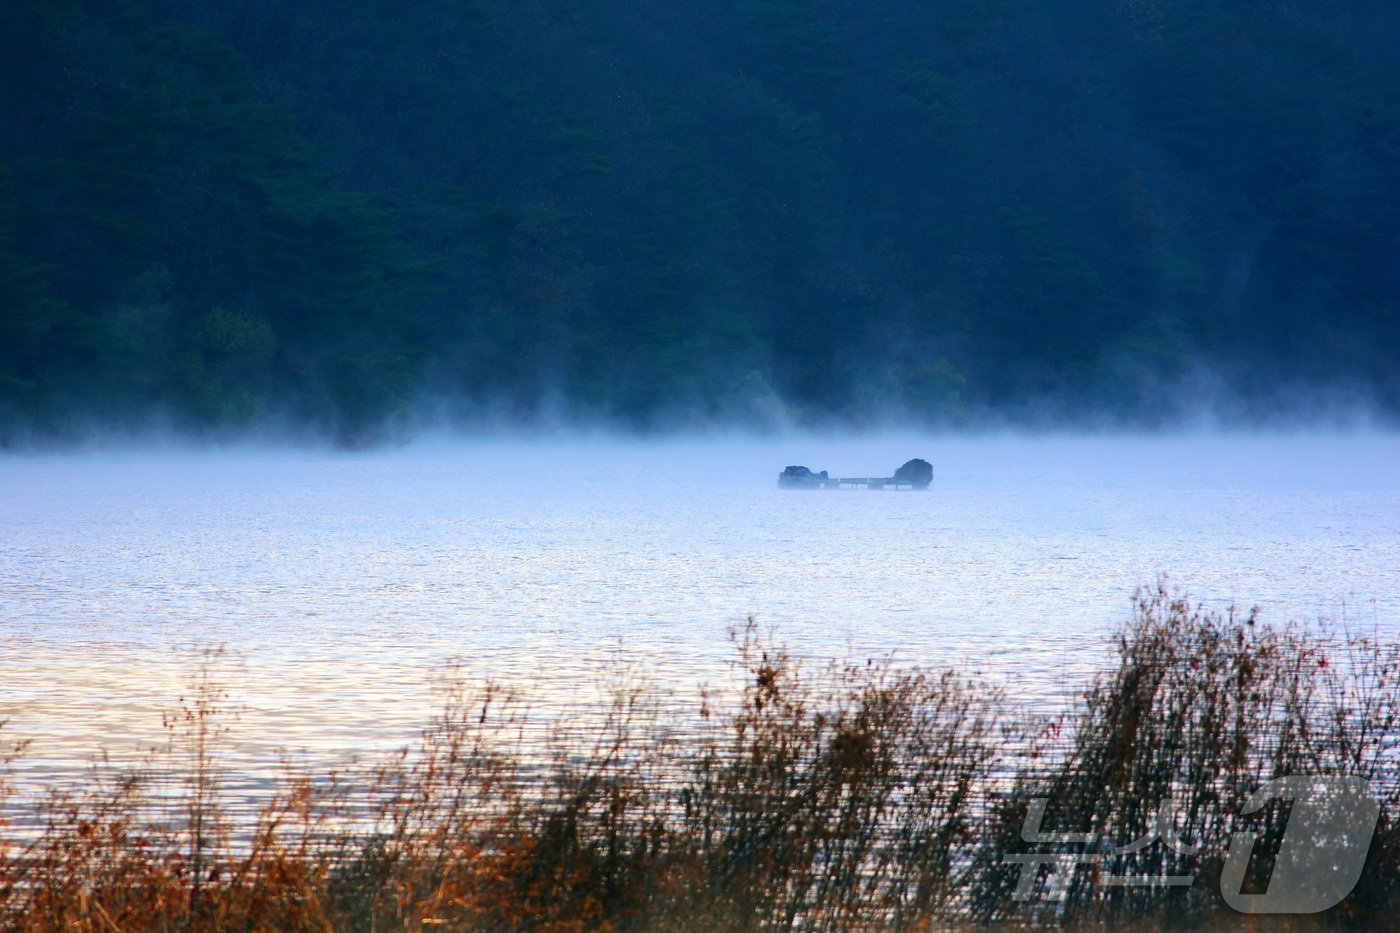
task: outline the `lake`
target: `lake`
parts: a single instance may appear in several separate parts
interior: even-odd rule
[[[749,614],[774,627],[796,654],[816,658],[882,656],[994,678],[1027,704],[1050,709],[1105,660],[1109,635],[1128,614],[1133,590],[1162,574],[1214,608],[1259,606],[1265,621],[1329,619],[1394,638],[1400,622],[1400,439],[1382,434],[1175,436],[959,436],[621,442],[613,440],[430,441],[373,453],[286,449],[117,451],[64,455],[11,455],[0,461],[0,709],[5,736],[35,741],[20,777],[37,784],[67,776],[100,747],[126,757],[160,739],[160,712],[171,707],[204,649],[225,647],[215,666],[240,714],[229,740],[241,774],[265,774],[281,753],[337,760],[405,745],[418,733],[451,661],[469,674],[520,684],[551,710],[594,701],[624,666],[679,689],[724,679],[729,627]],[[779,491],[775,476],[789,463],[843,475],[886,475],[915,455],[934,463],[931,491]]]

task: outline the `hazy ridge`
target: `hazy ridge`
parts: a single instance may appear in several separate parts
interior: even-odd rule
[[[363,443],[426,421],[582,421],[647,429],[717,423],[755,426],[1171,423],[1207,404],[1230,421],[1325,420],[1360,410],[1390,421],[1400,405],[1400,249],[1399,10],[1386,3],[1104,0],[1053,8],[1020,0],[862,3],[747,0],[636,5],[608,0],[365,2],[149,0],[13,0],[0,11],[0,443],[157,424],[219,434],[274,424]]]

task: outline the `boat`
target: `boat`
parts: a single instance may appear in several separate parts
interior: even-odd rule
[[[778,488],[783,489],[835,489],[850,488],[883,489],[924,491],[929,488],[933,474],[931,464],[924,460],[916,458],[905,463],[891,477],[833,477],[825,470],[817,472],[800,465],[788,465],[778,477]]]

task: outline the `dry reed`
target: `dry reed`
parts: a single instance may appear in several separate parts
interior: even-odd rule
[[[525,704],[500,687],[457,682],[416,747],[355,774],[289,774],[254,814],[246,815],[225,802],[224,698],[206,661],[167,727],[170,744],[134,768],[94,764],[88,783],[35,801],[16,797],[5,776],[23,747],[0,750],[0,801],[17,825],[0,824],[0,927],[21,931],[78,930],[851,930],[1055,926],[1107,928],[1231,927],[1238,917],[1220,897],[1218,881],[1231,834],[1249,828],[1261,838],[1249,881],[1261,891],[1289,813],[1284,801],[1244,818],[1241,803],[1260,784],[1284,774],[1359,776],[1368,781],[1383,810],[1362,881],[1340,906],[1291,928],[1369,928],[1400,907],[1400,785],[1396,769],[1400,649],[1344,630],[1264,626],[1252,615],[1207,612],[1162,585],[1143,591],[1114,645],[1114,664],[1087,686],[1077,707],[1056,720],[1021,716],[1004,694],[969,677],[874,662],[815,667],[797,662],[750,621],[733,632],[739,687],[680,716],[645,684],[620,688],[600,721],[587,731],[558,725],[541,744]],[[1037,848],[1021,835],[1035,800],[1045,801],[1041,831],[1093,837],[1073,851],[1087,856],[1060,898],[1015,896],[1024,866],[1005,858]],[[1165,801],[1174,802],[1166,828],[1183,843],[1113,849],[1149,833]],[[1112,873],[1142,877],[1191,876],[1191,886],[1110,886]]]

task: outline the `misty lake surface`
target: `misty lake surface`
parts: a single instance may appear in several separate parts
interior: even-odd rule
[[[35,740],[23,772],[33,779],[69,772],[101,747],[120,757],[152,744],[202,649],[226,647],[216,666],[240,715],[229,741],[246,774],[272,764],[283,751],[333,759],[407,745],[424,723],[449,664],[529,689],[546,708],[592,703],[624,668],[682,690],[726,677],[728,627],[752,613],[800,655],[820,659],[879,656],[993,678],[1029,705],[1058,703],[1105,661],[1113,628],[1128,616],[1133,591],[1162,574],[1212,608],[1259,606],[1265,621],[1328,619],[1393,639],[1400,628],[1400,438],[1339,434],[1229,437],[905,437],[631,443],[605,441],[435,442],[376,452],[171,450],[0,459],[0,719],[11,720],[0,736]],[[775,475],[790,463],[843,475],[887,475],[914,455],[931,460],[936,472],[931,492],[779,491]]]

